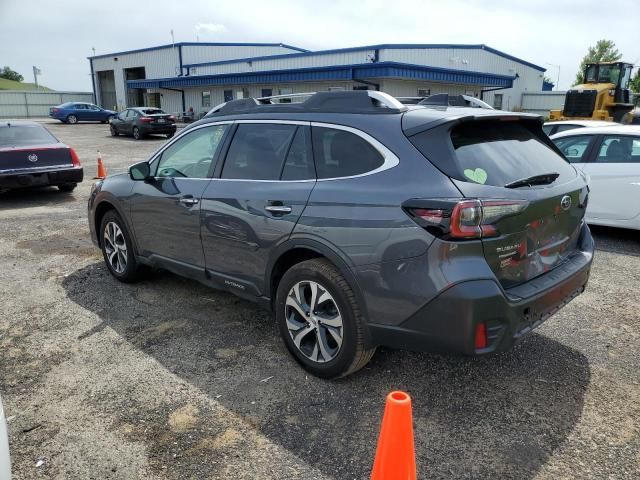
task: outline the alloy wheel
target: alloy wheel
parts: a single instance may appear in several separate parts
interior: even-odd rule
[[[314,281],[302,281],[295,284],[288,293],[285,306],[285,316],[288,332],[296,347],[301,353],[314,362],[321,363],[329,362],[337,356],[343,343],[343,320],[336,301],[326,288]]]
[[[114,222],[110,222],[106,224],[104,231],[104,249],[110,266],[116,273],[121,274],[125,271],[127,264],[127,247],[124,235],[118,224]]]

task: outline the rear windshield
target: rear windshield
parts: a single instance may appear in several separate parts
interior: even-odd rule
[[[142,109],[142,113],[147,114],[145,115],[161,114],[165,114],[165,112],[163,110],[154,108],[152,109]]]
[[[455,168],[446,167],[444,172],[459,180],[495,186],[503,186],[514,181],[538,175],[556,173],[561,176],[555,181],[563,183],[575,177],[575,172],[566,160],[538,137],[533,129],[540,127],[521,122],[490,120],[464,123],[451,128],[450,137],[454,152],[453,159],[448,160],[455,162]],[[423,145],[428,149],[428,142],[421,145],[420,136],[428,132],[424,132],[412,138],[413,143],[429,159],[428,152],[422,149]]]
[[[4,126],[0,127],[0,148],[7,147],[15,147],[58,143],[57,139],[50,134],[46,129],[39,125],[12,125],[10,126]]]

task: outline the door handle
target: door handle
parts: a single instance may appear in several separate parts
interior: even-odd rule
[[[199,203],[199,200],[195,198],[189,197],[184,197],[179,200],[180,202],[181,203],[186,206],[191,206],[195,205]]]
[[[291,207],[282,205],[268,205],[264,207],[265,210],[275,214],[286,214],[291,213],[292,209]]]

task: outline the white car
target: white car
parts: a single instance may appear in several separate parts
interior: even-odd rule
[[[553,135],[551,139],[573,165],[580,169],[590,177],[590,192],[586,216],[586,220],[590,224],[636,229],[640,230],[640,126],[619,125],[613,126],[574,129]]]
[[[9,447],[7,430],[4,412],[1,399],[0,400],[0,480],[10,480],[11,476],[11,471],[9,452]]]
[[[566,131],[574,129],[592,127],[598,127],[619,126],[619,123],[595,120],[565,120],[563,121],[553,121],[545,122],[543,126],[543,131],[549,136]]]

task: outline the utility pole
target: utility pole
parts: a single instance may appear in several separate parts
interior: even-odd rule
[[[33,66],[34,84],[35,82],[36,91],[39,87],[38,86],[38,81],[37,76],[41,74],[41,71],[35,66]]]

